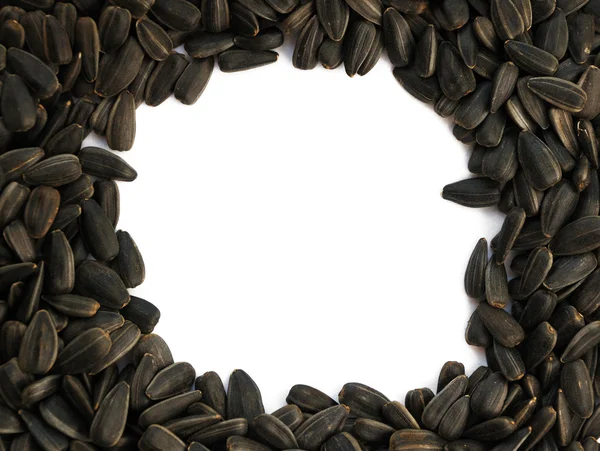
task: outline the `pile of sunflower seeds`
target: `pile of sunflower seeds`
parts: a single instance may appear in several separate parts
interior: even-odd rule
[[[271,450],[374,451],[554,451],[599,451],[600,423],[600,196],[598,135],[600,123],[600,0],[153,0],[0,0],[0,417],[0,450],[267,451]],[[500,231],[489,243],[483,238],[475,246],[465,276],[465,292],[478,303],[465,331],[468,344],[485,348],[488,363],[467,377],[463,364],[449,361],[441,370],[435,394],[429,387],[410,390],[402,404],[359,382],[344,384],[337,401],[315,388],[300,384],[291,388],[284,408],[265,414],[259,388],[245,371],[234,371],[226,386],[214,371],[198,375],[189,363],[175,362],[166,342],[153,332],[161,314],[153,304],[127,292],[145,280],[144,261],[130,233],[118,230],[119,193],[116,181],[133,181],[138,173],[117,154],[99,147],[80,147],[90,132],[104,137],[111,150],[128,151],[135,144],[135,110],[143,103],[156,107],[172,95],[185,104],[195,104],[208,84],[216,59],[222,72],[245,70],[275,62],[285,34],[297,34],[292,62],[299,69],[344,67],[349,76],[368,74],[386,50],[396,78],[414,97],[432,104],[440,117],[454,117],[456,138],[474,146],[468,168],[477,176],[444,187],[444,198],[469,207],[496,207],[507,215]]]

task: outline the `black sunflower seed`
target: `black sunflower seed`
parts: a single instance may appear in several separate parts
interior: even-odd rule
[[[383,33],[386,46],[390,60],[395,67],[404,67],[411,63],[415,47],[415,42],[412,33],[408,24],[400,13],[395,8],[389,8],[385,10],[383,17]]]
[[[318,57],[320,63],[327,69],[335,69],[343,64],[344,57],[343,46],[343,41],[337,41],[337,42],[328,38],[323,41],[320,47]],[[381,45],[381,51],[383,48]]]
[[[228,419],[241,418],[251,421],[258,415],[264,413],[264,407],[262,401],[262,396],[256,384],[248,374],[242,370],[235,370],[230,377],[227,398],[227,411]]]
[[[556,9],[554,13],[546,20],[540,24],[535,34],[535,43],[536,47],[540,48],[550,53],[560,60],[564,57],[568,49],[569,35],[569,31],[566,17],[564,12],[560,9]]]
[[[573,255],[582,254],[595,249],[600,245],[600,238],[598,230],[600,223],[597,217],[592,216],[579,219],[569,224],[558,232],[550,244],[550,248],[553,253],[558,256]]]
[[[90,437],[94,444],[105,447],[115,446],[123,434],[126,424],[129,402],[130,389],[128,383],[122,382],[114,387],[105,397],[96,413],[90,428]]]
[[[592,414],[594,409],[593,394],[593,388],[589,373],[583,360],[575,360],[570,362],[565,363],[561,371],[561,385],[570,408],[572,409],[575,414],[582,418],[589,418]]]
[[[434,25],[429,25],[421,35],[416,43],[414,61],[415,69],[418,75],[424,78],[432,77],[436,72],[438,56],[438,43]]]
[[[184,451],[191,448],[186,448],[185,443],[165,427],[155,424],[149,427],[143,434],[139,442],[138,446],[141,451],[157,451],[163,449],[167,449],[175,451]]]
[[[395,432],[390,440],[390,450],[398,451],[414,449],[419,449],[431,451],[439,451],[443,450],[447,442],[435,433],[427,430],[407,429],[406,429]]]
[[[229,5],[228,0],[203,0],[201,3],[201,11],[203,22],[207,30],[211,33],[219,33],[225,31],[230,28]]]
[[[518,5],[518,1],[512,0],[505,1],[499,0],[492,0],[490,6],[490,16],[499,37],[504,40],[513,39],[522,34],[525,30],[525,25],[520,11]]]
[[[519,160],[523,169],[524,174],[533,187],[539,190],[545,190],[559,182],[562,176],[562,171],[558,162],[546,144],[534,134],[528,131],[522,131],[519,136],[518,152]]]
[[[45,99],[53,95],[59,87],[58,80],[54,73],[45,63],[35,56],[27,52],[17,48],[10,48],[7,52],[7,63],[13,72],[20,76],[35,94],[41,99]]]
[[[195,29],[200,21],[201,13],[199,9],[191,3],[185,0],[156,0],[152,6],[152,13],[160,22],[170,28],[181,31],[191,31]]]
[[[312,450],[317,449],[333,435],[343,424],[348,416],[350,410],[345,404],[328,408],[314,415],[304,422],[295,432],[298,445],[303,449]]]
[[[376,37],[376,29],[373,24],[365,20],[358,20],[350,24],[344,43],[344,62],[346,73],[351,77],[356,74],[367,57]]]
[[[66,436],[74,440],[79,440],[88,441],[88,426],[78,413],[75,411],[61,395],[55,394],[42,401],[39,406],[40,414],[46,423]]]
[[[317,16],[313,16],[303,28],[297,40],[292,59],[294,67],[303,70],[311,70],[315,68],[318,62],[318,52],[325,35],[322,29]]]
[[[439,45],[437,67],[437,76],[443,93],[449,98],[453,100],[457,100],[474,91],[476,87],[475,78],[473,72],[465,63],[456,47],[449,42],[445,41]]]
[[[58,19],[51,15],[46,15],[43,22],[43,34],[45,55],[47,60],[52,63],[61,65],[68,64],[71,60],[73,55],[68,33]]]
[[[468,179],[448,185],[444,189],[442,195],[443,198],[467,207],[478,208],[496,205],[500,200],[501,191],[498,183],[488,178],[481,177]]]
[[[569,52],[574,61],[578,64],[583,64],[587,59],[590,54],[594,38],[595,29],[594,18],[592,15],[583,13],[576,13],[568,18],[569,37],[568,44]]]
[[[108,354],[112,343],[108,333],[100,328],[95,327],[87,330],[76,337],[59,353],[57,360],[56,369],[62,374],[77,374],[89,370],[96,364],[98,360],[103,358]]]
[[[551,54],[541,49],[529,44],[514,40],[508,40],[505,44],[505,50],[511,60],[522,69],[534,75],[552,75],[558,70],[558,60]]]
[[[114,227],[98,203],[92,199],[82,201],[82,214],[80,218],[80,222],[81,232],[87,248],[94,257],[102,261],[109,261],[116,257],[119,253],[119,242],[115,232]]]
[[[514,318],[504,310],[492,307],[485,302],[479,304],[477,311],[485,326],[494,338],[502,345],[509,348],[515,347],[523,341],[524,337],[524,332],[522,328]]]
[[[139,42],[144,49],[147,55],[154,60],[158,61],[162,61],[168,57],[173,48],[173,44],[171,39],[165,30],[158,24],[145,16],[139,19],[136,23],[136,33]]]
[[[352,9],[361,16],[368,21],[381,26],[383,13],[384,8],[380,0],[346,0],[346,2],[350,7]]]
[[[592,119],[597,116],[600,112],[599,99],[600,101],[600,90],[596,87],[600,85],[600,69],[593,65],[588,67],[578,80],[577,82],[579,86],[586,94],[588,99],[582,110],[576,113],[575,116],[588,119]]]
[[[452,381],[428,403],[423,412],[422,419],[424,425],[429,428],[435,428],[439,425],[449,408],[460,398],[464,395],[467,387],[468,379],[466,376],[462,375],[457,377]]]
[[[576,112],[581,111],[585,105],[587,100],[587,95],[584,90],[577,85],[569,81],[554,77],[533,77],[528,80],[527,85],[530,89],[540,97],[549,103],[555,106],[570,112]]]
[[[109,7],[105,8],[100,17],[98,24],[100,44],[101,50],[105,53],[113,53],[125,42],[128,36],[131,23],[131,14],[127,9],[118,7]]]
[[[111,97],[116,95],[126,88],[134,80],[140,69],[144,58],[144,51],[137,41],[134,37],[129,37],[121,47],[113,53],[107,55],[102,58],[102,63],[99,68],[95,88],[96,92],[103,97]]]

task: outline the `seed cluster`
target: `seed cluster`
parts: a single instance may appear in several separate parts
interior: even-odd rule
[[[271,450],[390,451],[600,451],[600,393],[600,196],[598,136],[600,121],[600,0],[109,0],[0,0],[0,365],[0,450],[91,451],[99,449],[157,451],[267,451]],[[175,362],[166,342],[153,332],[161,314],[153,304],[127,292],[145,280],[144,261],[130,233],[118,230],[119,193],[116,181],[133,181],[138,173],[119,156],[108,149],[80,146],[91,131],[105,138],[110,149],[124,152],[134,146],[136,108],[143,103],[156,107],[172,95],[185,104],[194,104],[207,86],[217,60],[222,72],[246,70],[275,62],[285,34],[297,34],[292,63],[300,69],[344,67],[349,76],[368,74],[386,50],[397,81],[418,99],[433,104],[440,117],[454,117],[454,136],[474,146],[468,168],[477,176],[444,187],[443,197],[467,207],[496,207],[507,216],[491,247],[481,238],[472,253],[465,276],[466,294],[478,302],[465,333],[468,344],[485,348],[488,363],[467,377],[463,364],[448,361],[441,370],[436,393],[427,388],[410,390],[402,404],[359,382],[344,385],[337,401],[315,388],[299,384],[291,388],[284,407],[267,415],[256,383],[241,369],[229,377],[227,391],[219,375],[209,371],[198,377],[189,362]],[[183,45],[186,55],[172,49]]]

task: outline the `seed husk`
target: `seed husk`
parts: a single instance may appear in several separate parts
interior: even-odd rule
[[[386,46],[390,60],[395,67],[404,67],[411,63],[415,47],[415,42],[412,33],[408,24],[401,14],[395,8],[387,8],[384,13],[383,18],[383,33]]]
[[[383,12],[384,8],[380,0],[346,0],[346,2],[350,7],[353,10],[365,19],[377,25],[381,25],[382,21]]]
[[[496,258],[489,260],[486,268],[485,277],[485,295],[488,303],[492,306],[498,308],[503,308],[507,305],[509,298],[508,281],[505,266],[497,263]]]
[[[561,386],[564,392],[568,404],[575,414],[582,418],[589,418],[592,414],[594,409],[593,396],[593,388],[589,373],[583,360],[575,360],[570,362],[565,363],[561,372]]]
[[[444,199],[452,201],[461,205],[473,208],[479,208],[492,206],[497,204],[500,200],[501,191],[498,183],[488,178],[481,177],[468,179],[448,185],[444,189],[442,195]]]
[[[24,410],[20,410],[19,414],[36,443],[40,444],[44,449],[55,450],[66,449],[69,445],[69,440],[66,436],[47,425],[37,414]]]
[[[84,173],[90,175],[108,179],[126,181],[134,181],[137,177],[137,172],[119,156],[107,150],[96,147],[84,147],[79,154],[79,159]]]
[[[60,389],[62,378],[60,375],[50,375],[30,384],[24,388],[21,394],[23,404],[28,407],[34,406],[55,393]],[[2,410],[1,406],[0,410]]]
[[[192,38],[185,43],[184,47],[186,51],[191,57],[201,59],[208,58],[219,54],[229,49],[234,46],[234,35],[229,32],[222,32],[217,34],[201,33],[195,34]]]
[[[494,113],[499,110],[504,103],[510,98],[517,84],[519,71],[515,64],[509,61],[510,62],[503,63],[494,74],[492,91],[491,93],[490,112]]]
[[[289,404],[293,404],[299,407],[303,412],[312,413],[317,413],[330,407],[337,405],[335,401],[327,395],[319,390],[306,385],[295,385],[290,390],[286,398],[286,402]]]
[[[588,119],[592,119],[600,113],[600,106],[598,106],[598,101],[600,97],[600,90],[596,87],[600,86],[600,69],[592,64],[585,71],[577,81],[577,83],[586,93],[588,99],[582,110],[574,114],[575,116]]]
[[[107,54],[114,52],[123,45],[127,38],[129,33],[131,22],[131,14],[129,10],[116,6],[109,6],[104,9],[98,21],[98,29],[101,50]]]
[[[596,231],[599,224],[595,217],[591,216],[582,218],[570,223],[560,230],[553,239],[549,246],[554,255],[559,256],[582,254],[593,250],[600,246],[600,239],[597,235]]]
[[[34,185],[45,185],[49,187],[59,187],[75,181],[81,176],[82,169],[78,156],[67,154],[50,157],[33,165],[24,172],[23,179],[28,183]]]
[[[96,413],[90,428],[90,437],[94,444],[105,447],[115,446],[123,434],[125,428],[129,403],[129,387],[126,382],[121,382],[114,387],[105,397]]]
[[[77,45],[81,55],[81,73],[90,84],[96,81],[99,75],[100,39],[97,24],[91,17],[81,17],[77,19],[75,32]]]
[[[108,353],[101,359],[97,361],[90,371],[90,374],[94,375],[99,373],[119,360],[130,351],[133,349],[139,339],[141,334],[139,329],[136,325],[129,321],[125,321],[124,325],[120,328],[110,333],[110,339],[112,344]]]
[[[134,37],[129,37],[121,47],[113,53],[107,55],[102,58],[102,63],[99,67],[98,74],[95,84],[95,92],[101,96],[106,97],[111,97],[117,95],[133,82],[141,67],[145,54],[143,49]]]
[[[419,449],[430,451],[439,451],[443,450],[447,442],[435,433],[427,430],[420,430],[404,429],[393,434],[390,440],[390,451],[405,451]]]
[[[138,40],[148,56],[154,60],[158,61],[162,61],[168,57],[173,48],[173,44],[171,39],[165,30],[158,24],[145,16],[136,21],[136,33]]]
[[[522,69],[534,75],[552,75],[558,70],[558,60],[551,54],[541,49],[529,44],[514,40],[508,40],[505,44],[505,49],[508,55],[513,62]]]
[[[92,297],[102,305],[111,308],[122,308],[129,302],[130,298],[129,294],[122,281],[114,271],[96,262],[91,261],[87,261],[80,265],[76,273],[76,277],[75,292],[83,296]]]
[[[450,42],[445,41],[439,44],[438,52],[437,75],[441,89],[445,96],[453,100],[458,100],[475,90],[476,86],[475,78],[472,70],[466,65],[459,52]]]
[[[557,107],[573,113],[581,111],[587,102],[587,93],[580,87],[572,82],[555,77],[533,77],[528,80],[527,85],[534,93],[547,102]]]
[[[414,55],[414,61],[415,69],[418,75],[424,78],[430,77],[434,75],[437,69],[438,51],[438,43],[434,25],[429,25],[418,39],[415,46]]]
[[[75,440],[88,441],[88,426],[78,413],[76,413],[62,396],[58,394],[54,394],[44,400],[40,404],[40,414],[46,423],[69,438]]]
[[[332,436],[335,432],[345,421],[351,409],[344,405],[339,405],[328,408],[312,416],[299,427],[295,432],[298,445],[303,449],[309,450],[313,450],[317,449]]]
[[[79,221],[82,235],[86,244],[87,248],[94,257],[101,261],[109,261],[116,257],[119,253],[119,243],[114,227],[102,209],[95,200],[89,199],[82,202],[82,214]]]
[[[303,28],[296,42],[296,44],[292,58],[292,63],[297,69],[306,70],[312,70],[318,65],[318,52],[325,35],[317,16],[313,16]]]
[[[494,338],[502,345],[509,348],[515,347],[523,341],[524,337],[524,332],[522,328],[511,315],[501,309],[495,308],[484,302],[481,302],[477,309],[479,315],[485,326]]]
[[[61,65],[68,64],[71,60],[73,56],[69,36],[63,25],[59,22],[57,18],[51,15],[45,15],[43,23],[43,34],[45,55],[47,60],[52,63]]]
[[[424,425],[429,428],[433,428],[437,427],[448,410],[458,399],[464,395],[467,387],[468,379],[465,375],[457,377],[452,381],[428,403],[423,412],[422,420]]]
[[[175,451],[184,451],[187,449],[185,443],[165,427],[156,424],[150,426],[144,433],[141,438],[138,446],[141,451],[159,451],[163,449],[167,449]]]
[[[552,267],[553,263],[553,254],[545,247],[539,247],[532,252],[527,262],[525,269],[521,278],[521,282],[519,287],[519,291],[522,296],[526,298],[532,295],[542,284]]]
[[[118,97],[114,103],[109,114],[105,133],[109,147],[114,150],[126,151],[131,149],[134,143],[136,130],[136,111],[134,95],[125,89]]]
[[[404,88],[409,93],[422,102],[434,104],[438,101],[442,94],[440,86],[436,77],[422,78],[418,74],[414,69],[408,68],[395,68],[393,72],[395,78]]]
[[[343,41],[336,41],[326,38],[319,48],[318,58],[323,67],[327,69],[334,69],[342,65],[344,57],[343,48]]]
[[[350,408],[351,416],[363,417],[378,420],[382,418],[381,413],[383,406],[390,400],[380,392],[366,385],[358,383],[349,383],[344,385],[338,396],[340,403]]]
[[[365,20],[358,20],[350,24],[344,43],[344,64],[347,75],[352,77],[356,74],[367,57],[376,37],[376,27],[371,23]]]
[[[262,396],[256,384],[248,374],[242,370],[235,370],[230,377],[227,395],[227,409],[228,419],[240,418],[244,418],[248,421],[252,421],[256,416],[265,413],[262,401]]]
[[[175,86],[174,93],[175,97],[181,102],[186,105],[194,105],[204,91],[211,77],[214,66],[214,58],[209,57],[203,59],[195,60],[190,63],[179,78]]]

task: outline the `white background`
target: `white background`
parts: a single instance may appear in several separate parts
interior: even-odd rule
[[[403,400],[407,390],[424,386],[435,387],[439,370],[446,360],[462,360],[469,373],[485,361],[482,353],[464,343],[464,329],[475,304],[466,297],[463,286],[464,269],[476,241],[483,236],[491,239],[500,227],[501,216],[494,209],[470,210],[442,200],[440,193],[444,185],[469,176],[466,165],[470,150],[451,136],[451,123],[438,117],[431,108],[413,99],[394,81],[389,63],[383,59],[367,77],[350,79],[343,70],[302,72],[291,67],[291,49],[285,46],[278,64],[238,74],[216,72],[197,105],[187,108],[172,98],[158,108],[139,107],[137,119],[137,136],[134,150],[122,155],[140,173],[136,183],[120,184],[122,205],[119,228],[130,232],[145,256],[147,281],[132,292],[155,303],[163,313],[157,331],[169,344],[176,360],[191,361],[199,374],[214,369],[225,379],[236,368],[244,368],[261,387],[267,412],[282,406],[290,386],[299,383],[312,385],[335,397],[345,382],[365,382],[394,399]]]

